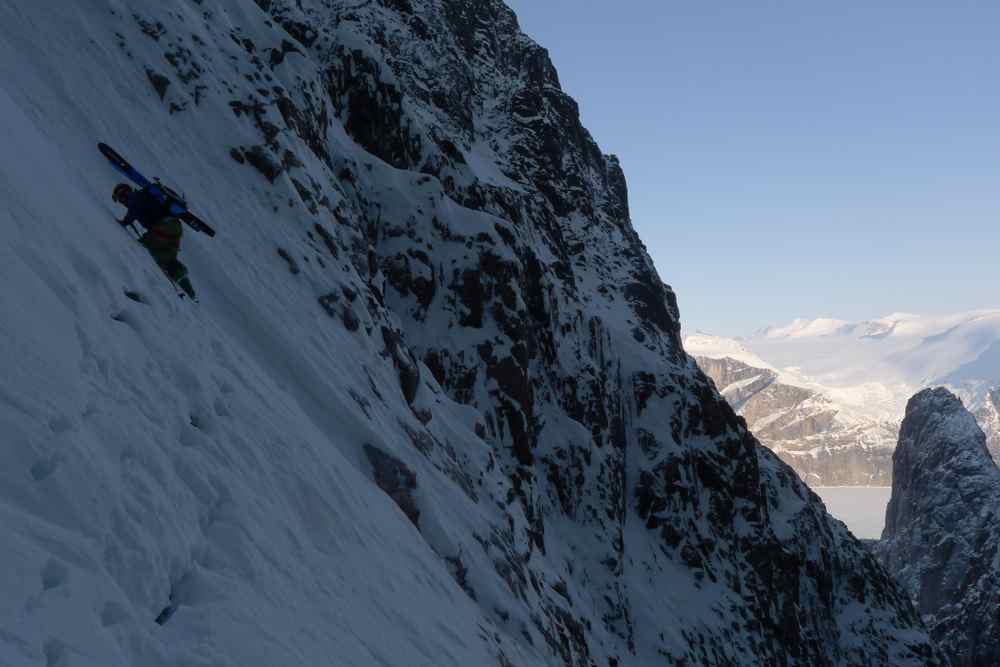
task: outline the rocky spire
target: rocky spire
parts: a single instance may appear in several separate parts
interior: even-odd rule
[[[940,645],[951,654],[955,666],[997,665],[1000,661],[1000,618],[995,611],[1000,607],[1000,561],[995,560],[1000,542],[1000,529],[996,521],[1000,505],[1000,472],[987,450],[985,435],[961,401],[947,390],[941,388],[922,391],[909,401],[893,461],[893,492],[887,511],[884,535],[877,549],[880,559],[904,585]]]

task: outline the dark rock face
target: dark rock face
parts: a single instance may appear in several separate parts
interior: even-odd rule
[[[700,368],[712,379],[716,386],[735,410],[740,411],[749,400],[772,385],[777,380],[777,373],[771,370],[757,368],[730,358],[714,358],[698,356],[695,358]]]
[[[150,69],[146,73],[151,84],[155,89],[161,100],[163,100],[171,81],[165,76]]]
[[[415,526],[419,527],[420,512],[413,494],[417,487],[416,475],[401,461],[389,454],[371,445],[365,445],[364,450],[372,467],[376,484],[388,494]]]
[[[944,389],[923,390],[909,401],[900,434],[899,444],[893,458],[894,476],[892,497],[887,510],[885,532],[876,548],[879,558],[907,589],[937,643],[950,654],[953,665],[985,667],[1000,664],[1000,561],[1000,529],[996,520],[1000,511],[1000,472],[987,450],[983,432],[958,398]]]

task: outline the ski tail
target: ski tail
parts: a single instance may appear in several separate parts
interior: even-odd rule
[[[185,211],[177,217],[192,228],[213,238],[216,234],[214,229],[195,215],[189,211]]]

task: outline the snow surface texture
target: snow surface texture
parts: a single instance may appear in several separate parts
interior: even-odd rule
[[[883,537],[877,548],[878,556],[906,587],[939,644],[949,652],[953,665],[960,667],[990,667],[1000,664],[1000,595],[1000,529],[996,520],[1000,511],[1000,473],[986,449],[984,433],[959,399],[943,388],[921,391],[908,404],[894,458],[894,480]]]
[[[694,354],[725,396],[737,395],[736,409],[747,418],[752,431],[812,485],[887,485],[891,483],[891,458],[907,399],[920,389],[930,386],[945,386],[957,394],[974,413],[988,436],[988,445],[995,458],[1000,457],[1000,415],[995,398],[1000,392],[1000,310],[986,310],[927,318],[898,312],[875,321],[853,323],[835,319],[797,320],[788,326],[767,328],[742,341],[698,332],[685,338],[687,352]],[[752,374],[762,379],[749,387],[735,382]]]
[[[682,350],[676,305],[630,225],[623,172],[591,141],[544,51],[519,32],[513,13],[494,0],[292,1],[0,3],[0,111],[6,142],[0,157],[0,340],[0,483],[5,547],[0,570],[0,664],[13,666],[498,665],[925,665],[939,662],[913,606],[880,566],[787,467],[759,445]],[[183,253],[202,302],[179,302],[145,252],[111,221],[113,173],[94,148],[98,139],[110,143],[149,175],[164,175],[219,232],[214,240],[187,232]]]

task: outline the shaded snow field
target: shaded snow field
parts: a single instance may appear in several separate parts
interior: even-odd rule
[[[811,489],[821,497],[829,513],[846,524],[852,533],[860,539],[879,539],[884,527],[886,508],[891,496],[892,487],[815,487]]]

